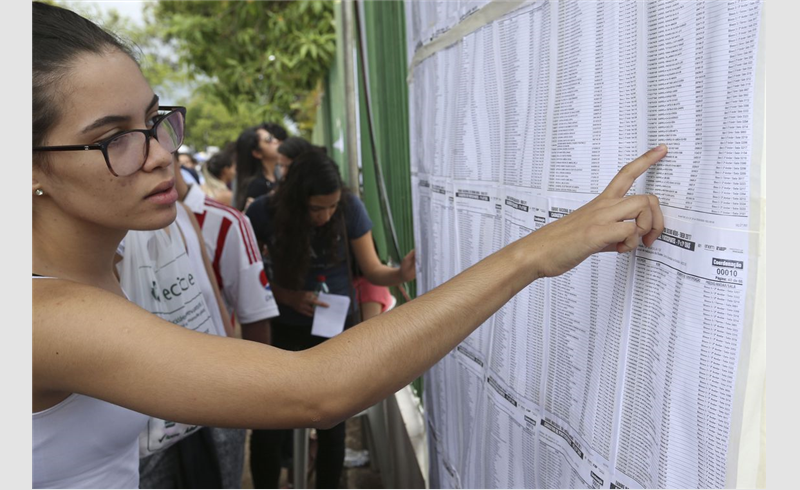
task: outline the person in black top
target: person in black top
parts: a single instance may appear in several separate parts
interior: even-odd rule
[[[252,200],[268,193],[275,187],[277,180],[275,173],[278,157],[278,148],[282,141],[276,133],[285,137],[286,133],[281,127],[273,123],[265,123],[260,126],[249,128],[242,132],[236,142],[236,151],[237,171],[234,202],[236,208],[243,211]]]

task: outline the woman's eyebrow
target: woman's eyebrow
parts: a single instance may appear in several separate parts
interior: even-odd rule
[[[131,118],[128,116],[110,115],[112,116],[106,116],[98,119],[88,126],[83,129],[81,133],[84,134],[88,133],[100,127],[111,124],[123,122],[128,122]]]
[[[159,96],[155,93],[152,100],[151,100],[150,104],[145,112],[147,113],[155,107],[157,107],[159,103]]]
[[[114,115],[105,116],[98,119],[83,129],[80,133],[85,134],[105,125],[123,122],[127,122],[131,120],[130,116]],[[154,95],[145,112],[149,112],[153,107],[157,106],[159,99],[158,95]]]

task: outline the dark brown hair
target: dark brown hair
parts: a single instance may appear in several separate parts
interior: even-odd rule
[[[291,289],[301,289],[311,261],[310,253],[312,238],[315,234],[323,245],[323,250],[317,250],[329,265],[335,265],[348,259],[339,254],[339,242],[345,239],[345,220],[349,191],[344,187],[337,164],[323,153],[318,151],[309,151],[297,157],[289,168],[285,181],[281,183],[270,202],[274,212],[274,221],[275,243],[270,249],[276,284]],[[324,225],[315,227],[311,220],[308,203],[312,196],[328,195],[341,190],[339,205],[331,219]]]
[[[44,145],[48,133],[61,117],[59,85],[75,65],[76,58],[84,54],[102,54],[118,50],[136,60],[131,50],[115,36],[92,22],[69,10],[34,1],[32,17],[33,45],[32,54],[32,138],[34,147]],[[45,153],[37,153],[33,161],[42,165],[47,162],[43,160]]]

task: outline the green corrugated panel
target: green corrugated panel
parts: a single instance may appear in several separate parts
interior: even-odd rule
[[[376,151],[383,173],[401,256],[414,248],[411,198],[408,100],[405,16],[404,2],[400,1],[381,1],[377,2],[364,2],[362,25],[364,26],[367,48],[367,61]],[[422,377],[412,382],[412,388],[421,403],[424,386]],[[368,135],[364,136],[362,131],[362,148],[369,145]],[[415,284],[411,284],[408,292],[411,297],[415,297]],[[402,296],[396,293],[399,302],[403,301]],[[365,120],[362,116],[362,127]],[[398,260],[403,257],[394,257]]]
[[[330,71],[328,75],[325,97],[329,138],[328,143],[328,153],[338,164],[345,182],[349,182],[347,161],[346,134],[346,114],[344,74],[344,62],[343,49],[344,43],[341,12],[340,8],[335,8],[336,40],[337,45],[335,58],[331,65]]]
[[[359,96],[358,100],[362,173],[363,179],[363,188],[362,199],[373,222],[373,227],[372,231],[380,258],[386,262],[388,255],[385,226],[384,226],[374,166],[375,165],[373,152],[370,144],[365,89],[360,75],[357,79]],[[359,69],[361,68],[361,59],[356,61]]]
[[[409,133],[408,124],[408,88],[406,82],[407,65],[404,5],[402,1],[363,2],[363,24],[366,34],[368,74],[378,161],[383,172],[401,255],[414,248],[411,205]],[[368,134],[362,135],[362,147],[369,145]],[[362,126],[367,123],[362,117]],[[413,296],[413,287],[409,293]]]
[[[330,152],[332,142],[330,130],[330,109],[329,96],[326,94],[329,86],[329,74],[323,82],[324,90],[318,107],[316,113],[316,119],[314,127],[312,131],[311,142],[316,145],[325,147]]]

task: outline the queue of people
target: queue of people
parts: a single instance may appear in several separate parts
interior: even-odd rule
[[[439,360],[531,281],[564,273],[598,251],[629,252],[641,242],[652,244],[664,227],[657,197],[626,194],[636,179],[667,153],[660,145],[624,167],[598,199],[497,252],[435,290],[400,307],[366,318],[359,303],[378,303],[382,312],[392,303],[378,289],[414,279],[414,250],[395,268],[380,262],[371,235],[372,222],[361,201],[344,187],[336,165],[321,149],[288,137],[280,125],[266,124],[247,129],[200,172],[178,153],[184,142],[186,108],[163,106],[141,72],[132,52],[115,36],[68,9],[33,2],[33,156],[32,175],[33,288],[32,487],[113,488],[237,487],[242,481],[245,429],[254,429],[251,468],[258,485],[273,486],[282,443],[277,430],[304,427],[318,428],[317,487],[337,487],[344,457],[343,421],[399,390]],[[313,293],[321,275],[331,293],[353,297],[343,332],[329,339],[310,333],[315,309],[328,306]],[[215,201],[206,192],[225,200],[224,186],[234,206]]]

